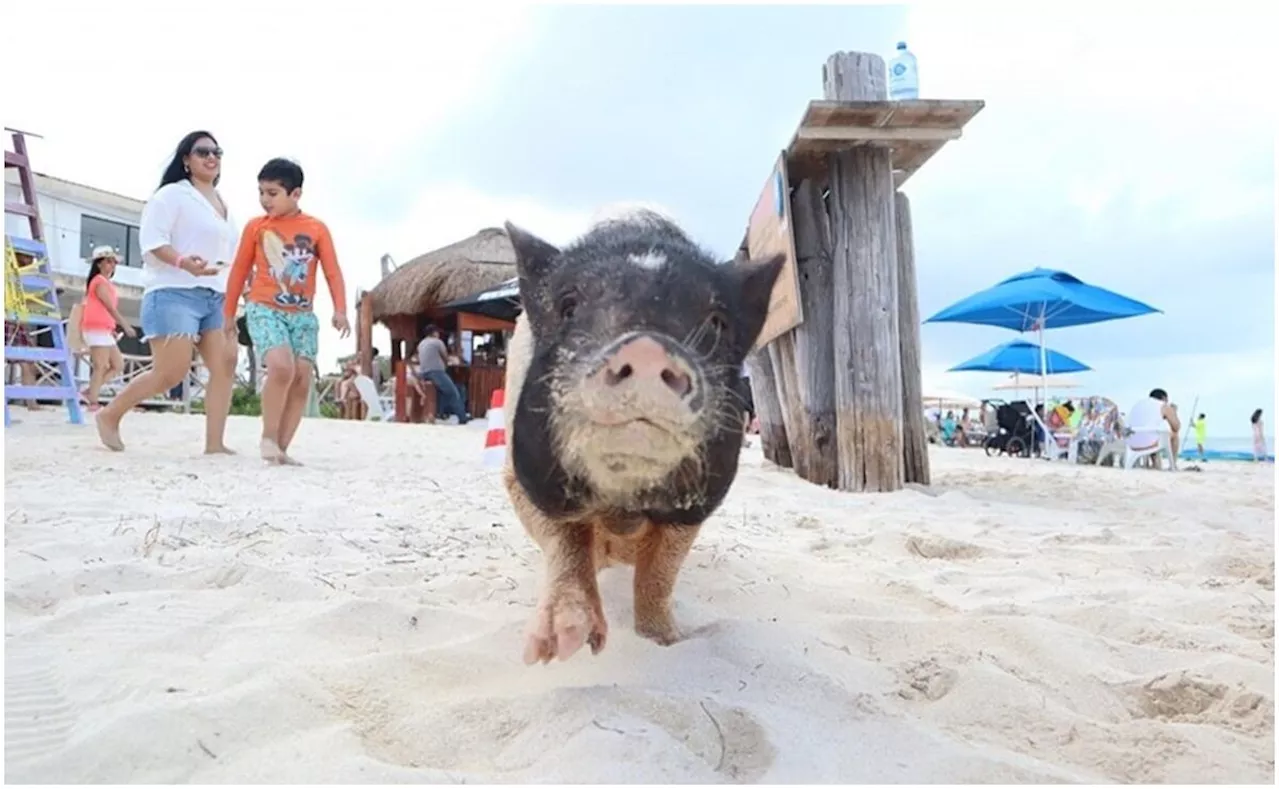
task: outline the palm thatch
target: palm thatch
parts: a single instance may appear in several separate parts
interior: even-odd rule
[[[500,228],[484,228],[471,237],[412,259],[395,270],[367,294],[373,320],[380,321],[394,315],[424,313],[440,305],[502,283],[516,275],[514,250],[505,231]]]

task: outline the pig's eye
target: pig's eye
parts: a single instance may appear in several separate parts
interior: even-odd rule
[[[718,335],[723,336],[727,335],[731,330],[726,317],[722,313],[717,312],[710,314],[709,321],[710,325]]]
[[[577,299],[572,295],[566,295],[561,298],[559,302],[558,308],[561,318],[567,320],[572,318],[575,313],[577,305]]]

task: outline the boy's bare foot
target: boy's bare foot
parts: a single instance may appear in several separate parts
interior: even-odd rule
[[[261,439],[260,446],[261,456],[266,462],[279,464],[283,462],[284,453],[280,448],[275,440],[265,437]]]
[[[119,419],[110,417],[100,410],[94,417],[97,431],[101,442],[110,450],[119,452],[125,449],[119,434]]]
[[[206,447],[204,453],[208,455],[215,454],[236,455],[237,453],[224,445],[220,445],[213,447]]]

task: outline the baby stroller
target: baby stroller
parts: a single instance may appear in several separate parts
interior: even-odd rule
[[[988,436],[984,444],[984,451],[989,456],[1004,455],[1029,457],[1034,445],[1035,425],[1032,409],[1024,400],[999,405],[996,410],[997,431]]]

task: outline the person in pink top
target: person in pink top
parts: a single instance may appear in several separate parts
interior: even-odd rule
[[[100,388],[104,383],[122,372],[124,368],[123,358],[117,344],[118,330],[131,337],[136,336],[136,332],[118,312],[118,295],[112,279],[119,261],[119,253],[109,245],[94,248],[86,283],[80,329],[90,353],[91,375],[88,387],[83,396],[92,412],[100,407],[98,400]]]

